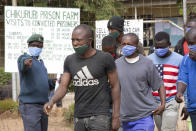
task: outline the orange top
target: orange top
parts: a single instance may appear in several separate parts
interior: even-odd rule
[[[185,40],[183,44],[184,52],[185,55],[189,53],[189,50],[188,45],[186,41]]]

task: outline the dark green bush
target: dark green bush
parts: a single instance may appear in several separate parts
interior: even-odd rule
[[[0,113],[2,113],[6,111],[10,111],[13,112],[18,110],[18,103],[10,99],[5,99],[7,100],[0,100]]]
[[[7,85],[9,80],[11,80],[11,73],[8,73],[4,72],[4,68],[2,67],[0,67],[0,87]]]

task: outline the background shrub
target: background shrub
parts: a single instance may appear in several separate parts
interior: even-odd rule
[[[6,111],[10,111],[13,112],[18,110],[18,103],[10,99],[5,99],[7,100],[1,100],[0,103],[0,113],[2,113]]]
[[[7,85],[8,85],[8,81],[11,80],[11,73],[4,72],[4,68],[2,67],[0,67],[0,87]]]
[[[72,92],[74,92],[74,87],[72,81],[71,81],[67,90],[67,93]]]
[[[74,104],[72,104],[67,108],[69,109],[65,109],[63,115],[65,121],[69,121],[71,124],[73,122],[74,116]]]

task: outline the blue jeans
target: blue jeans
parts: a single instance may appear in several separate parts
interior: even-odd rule
[[[191,111],[193,112],[189,112],[192,124],[192,130],[195,131],[196,131],[196,111]]]
[[[124,122],[121,124],[123,124],[122,128],[123,126],[123,131],[154,131],[154,124],[153,117],[152,115],[135,121],[128,122]]]
[[[82,118],[74,118],[74,131],[110,131],[111,127],[111,117],[106,115],[96,115],[98,116],[93,116]]]
[[[21,102],[19,104],[19,111],[22,117],[24,128],[25,131],[47,131],[48,125],[48,117],[43,111],[43,106],[45,105],[39,104],[25,104]]]

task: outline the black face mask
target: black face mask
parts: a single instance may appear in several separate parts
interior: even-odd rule
[[[85,45],[78,47],[73,47],[76,53],[80,55],[83,55],[88,49],[88,44],[85,44]]]

